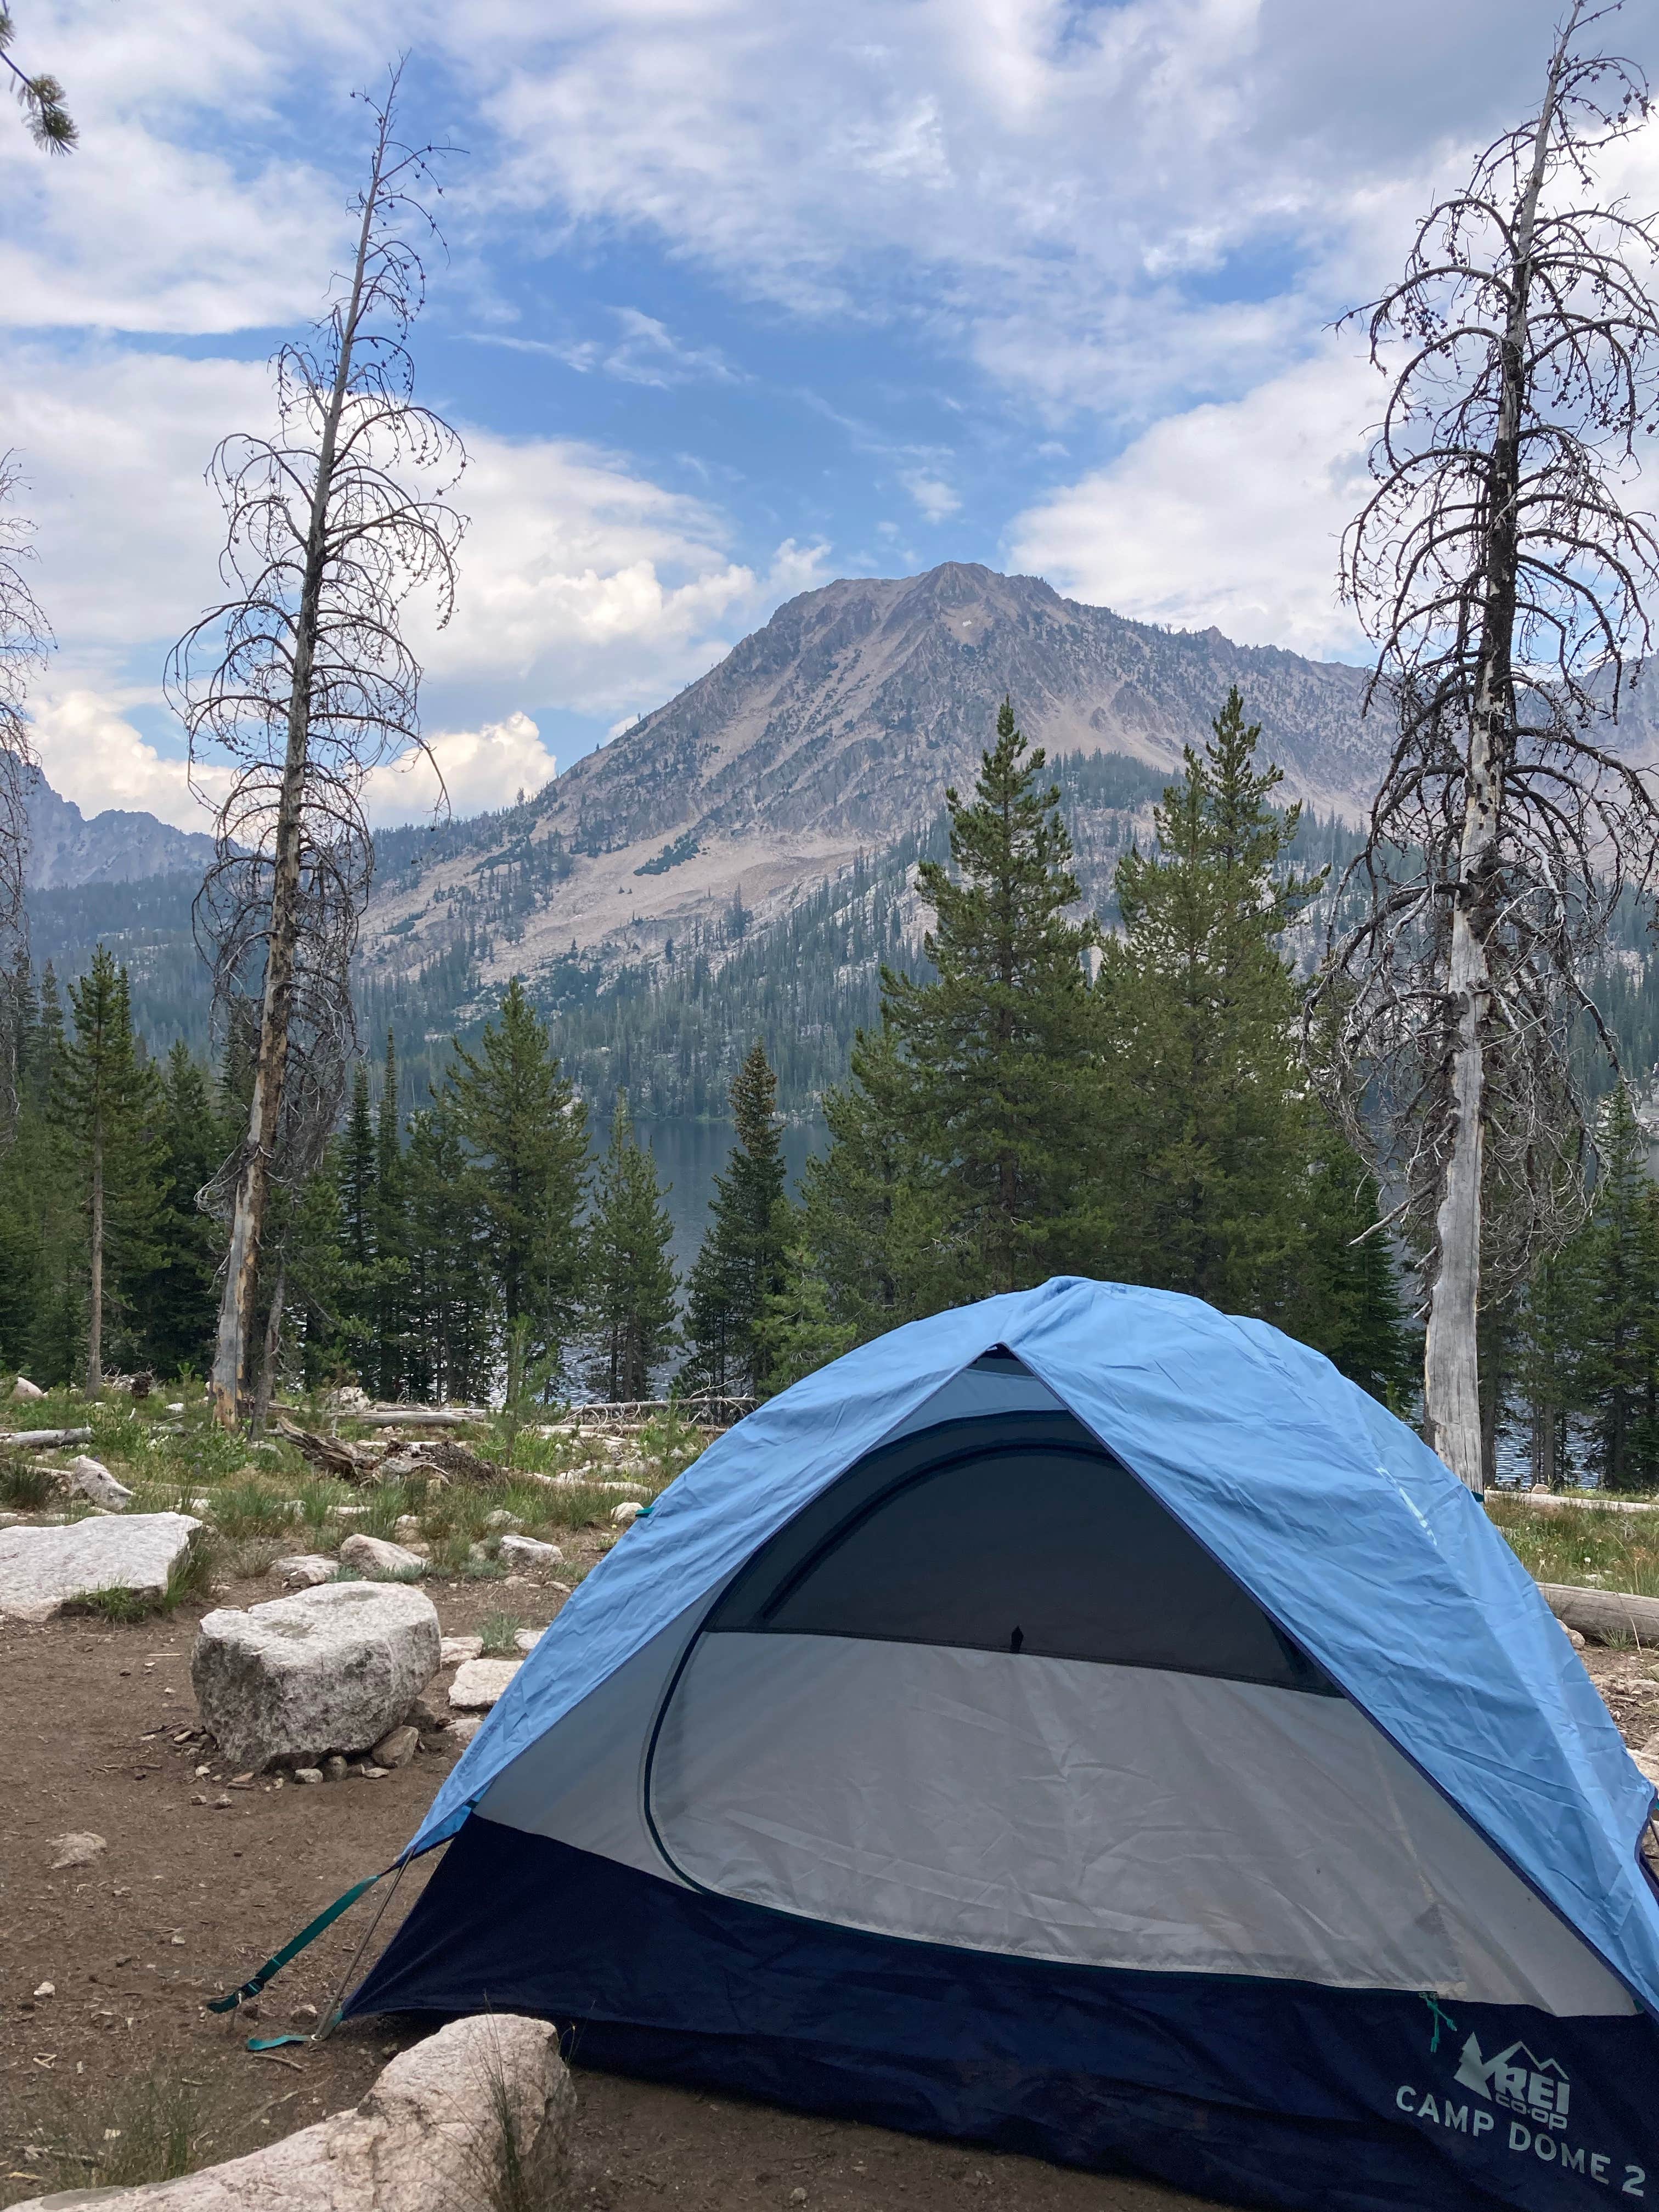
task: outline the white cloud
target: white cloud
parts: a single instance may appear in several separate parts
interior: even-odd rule
[[[192,791],[184,758],[165,757],[126,716],[131,706],[153,703],[154,695],[76,688],[42,690],[33,702],[33,736],[40,764],[50,785],[89,817],[108,810],[146,811],[185,830],[211,830],[212,811]],[[210,769],[202,781],[210,799],[222,792],[226,782],[222,771]]]
[[[930,524],[941,522],[960,510],[962,501],[951,486],[938,477],[921,471],[904,472],[901,480],[923,516]]]
[[[544,745],[536,723],[520,711],[497,723],[471,732],[443,732],[428,738],[428,750],[412,752],[401,763],[383,765],[370,776],[364,798],[371,821],[380,826],[431,818],[441,799],[439,771],[451,814],[459,818],[514,804],[520,794],[532,796],[557,774],[557,758]]]
[[[1237,403],[1206,405],[1160,421],[1109,465],[1050,495],[1016,519],[1009,532],[1011,560],[1023,570],[1043,574],[1060,590],[1140,619],[1194,629],[1213,624],[1242,643],[1277,643],[1306,652],[1352,654],[1362,644],[1351,615],[1337,604],[1335,579],[1340,536],[1364,495],[1364,423],[1377,405],[1377,380],[1346,347],[1338,347],[1262,385]]]

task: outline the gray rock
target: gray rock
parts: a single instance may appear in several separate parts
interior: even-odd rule
[[[639,1502],[625,1498],[611,1509],[611,1518],[613,1522],[625,1528],[632,1523],[643,1510]]]
[[[562,1563],[563,1554],[559,1546],[510,1532],[501,1537],[499,1545],[499,1556],[502,1560],[526,1566],[553,1566]]]
[[[88,1455],[79,1455],[70,1462],[64,1475],[71,1489],[105,1506],[118,1510],[131,1504],[133,1492],[117,1480],[101,1462]]]
[[[493,1707],[518,1671],[521,1661],[477,1657],[467,1660],[458,1670],[448,1693],[451,1707],[457,1711],[483,1711]]]
[[[396,1724],[439,1666],[441,1638],[436,1612],[426,1595],[405,1584],[332,1583],[242,1611],[220,1609],[203,1619],[192,1655],[191,1673],[202,1717],[228,1760],[257,1771],[276,1759],[327,1751],[358,1752],[374,1743]]]
[[[454,1720],[449,1741],[456,1750],[463,1749],[470,1743],[481,1724],[482,1716],[469,1715]]]
[[[359,1532],[346,1537],[340,1548],[340,1563],[366,1575],[392,1577],[424,1575],[428,1562],[405,1547]]]
[[[575,2098],[553,2027],[526,2018],[490,2014],[457,2020],[391,2061],[358,2105],[253,2152],[175,2180],[130,2188],[80,2190],[30,2201],[27,2211],[94,2203],[150,2212],[488,2212],[502,2200],[503,2136],[509,2129],[523,2180],[513,2201],[539,2205],[562,2201]]]
[[[319,1784],[324,1782],[325,1777],[321,1768],[306,1766],[295,1769],[292,1778],[295,1785],[307,1786]]]
[[[485,1526],[493,1530],[520,1530],[524,1527],[521,1519],[506,1508],[493,1510],[485,1518]]]
[[[422,1734],[443,1730],[449,1726],[449,1717],[423,1696],[414,1702],[404,1717],[404,1722]]]
[[[50,1846],[58,1854],[52,1862],[51,1871],[57,1871],[92,1864],[108,1848],[104,1837],[90,1832],[71,1832],[50,1839]]]
[[[520,1653],[527,1656],[534,1649],[546,1632],[542,1629],[521,1629],[516,1632],[514,1638],[515,1646]]]
[[[291,1588],[312,1588],[333,1580],[337,1570],[337,1562],[331,1558],[316,1554],[299,1554],[278,1559],[267,1570],[269,1577]]]
[[[414,1758],[419,1742],[419,1729],[404,1723],[391,1730],[374,1746],[371,1754],[373,1761],[383,1769],[394,1770],[408,1765]]]
[[[474,1634],[445,1636],[441,1641],[441,1664],[445,1667],[458,1666],[481,1655],[483,1647],[483,1637]]]
[[[15,1380],[10,1395],[13,1399],[18,1401],[38,1401],[45,1398],[47,1393],[25,1376],[19,1374]]]
[[[322,1760],[320,1771],[325,1781],[337,1781],[345,1778],[349,1771],[348,1762],[343,1756],[335,1753]]]
[[[201,1522],[192,1516],[163,1513],[90,1518],[57,1528],[15,1526],[0,1532],[0,1619],[39,1622],[52,1618],[66,1605],[111,1589],[129,1591],[140,1597],[161,1598],[172,1570],[181,1559]]]

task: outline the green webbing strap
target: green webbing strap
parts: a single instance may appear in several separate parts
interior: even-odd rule
[[[224,1997],[210,2002],[207,2009],[216,2014],[229,2013],[258,1995],[279,1971],[323,1932],[391,1869],[386,1869],[352,1886],[259,1968],[246,1982]],[[283,2037],[264,2039],[250,2045],[250,2048],[270,2048],[282,2042],[307,2039],[303,2038]]]

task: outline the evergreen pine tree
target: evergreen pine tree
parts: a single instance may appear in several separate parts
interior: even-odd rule
[[[487,1400],[490,1391],[492,1294],[485,1248],[488,1226],[477,1182],[452,1118],[439,1106],[413,1114],[404,1160],[409,1261],[404,1304],[409,1345],[407,1384],[417,1400],[470,1402]]]
[[[476,1053],[456,1042],[443,1096],[447,1115],[468,1149],[489,1229],[487,1252],[496,1291],[502,1342],[516,1323],[527,1324],[526,1355],[532,1362],[557,1361],[579,1316],[582,1301],[582,1241],[579,1226],[588,1158],[586,1111],[550,1048],[549,1036],[514,976],[496,1020],[486,1024]]]
[[[1656,1252],[1655,1192],[1646,1165],[1646,1139],[1622,1080],[1603,1104],[1598,1133],[1599,1172],[1588,1243],[1589,1294],[1583,1310],[1584,1335],[1580,1371],[1583,1396],[1594,1423],[1597,1462],[1601,1480],[1612,1490],[1649,1486],[1659,1476],[1659,1437],[1655,1434],[1654,1404],[1656,1377],[1653,1317],[1659,1297],[1659,1271]]]
[[[1327,1355],[1340,1370],[1403,1418],[1408,1413],[1420,1370],[1420,1340],[1415,1341],[1403,1310],[1398,1271],[1385,1235],[1378,1228],[1380,1199],[1375,1178],[1335,1127],[1322,1117],[1316,1121],[1306,1190],[1308,1244],[1302,1293],[1282,1319],[1291,1332]]]
[[[1182,780],[1168,789],[1157,813],[1158,851],[1128,850],[1118,865],[1115,886],[1126,933],[1108,944],[1097,988],[1108,1032],[1111,1119],[1120,1134],[1111,1232],[1116,1262],[1127,1279],[1188,1292],[1230,1310],[1278,1320],[1291,1308],[1307,1245],[1306,1183],[1322,1139],[1296,1048],[1301,989],[1279,949],[1279,939],[1319,885],[1291,875],[1285,864],[1298,826],[1298,808],[1279,814],[1269,803],[1282,773],[1255,764],[1259,726],[1246,724],[1238,690],[1232,689],[1202,755],[1188,747]]]
[[[1531,1474],[1534,1483],[1553,1491],[1574,1474],[1570,1449],[1571,1422],[1583,1408],[1586,1379],[1583,1370],[1588,1331],[1587,1315],[1593,1286],[1592,1235],[1585,1231],[1539,1263],[1526,1287],[1520,1322],[1522,1398],[1529,1419]]]
[[[776,1080],[763,1046],[757,1042],[733,1080],[730,1095],[737,1139],[724,1170],[716,1179],[708,1227],[689,1281],[685,1330],[691,1353],[679,1379],[682,1390],[718,1396],[766,1396],[771,1389],[769,1352],[761,1326],[771,1299],[783,1290],[791,1224],[775,1104]]]
[[[608,1150],[599,1170],[594,1210],[587,1229],[586,1270],[589,1286],[589,1322],[598,1334],[598,1357],[591,1380],[615,1402],[647,1399],[652,1374],[673,1340],[676,1310],[676,1274],[668,1250],[672,1233],[653,1158],[636,1142],[625,1091],[619,1088]]]
[[[143,1061],[132,1031],[127,975],[100,943],[88,974],[70,988],[74,1034],[61,1040],[52,1087],[52,1111],[75,1145],[87,1223],[88,1322],[85,1390],[91,1398],[101,1394],[106,1297],[115,1307],[123,1275],[136,1272],[146,1258],[158,1201],[154,1137],[150,1125],[156,1091],[153,1073]]]
[[[339,1193],[340,1210],[342,1320],[345,1322],[347,1354],[356,1379],[365,1389],[374,1390],[379,1361],[375,1327],[379,1298],[376,1232],[378,1225],[377,1143],[367,1065],[360,1059],[356,1065],[345,1127],[337,1140],[335,1179]]]
[[[407,1203],[398,1099],[398,1078],[394,1039],[389,1027],[386,1034],[384,1079],[376,1125],[374,1219],[376,1273],[376,1395],[384,1400],[395,1400],[403,1389],[406,1323],[404,1304],[409,1271]]]
[[[1085,1258],[1084,1211],[1098,1134],[1091,1103],[1097,1044],[1084,958],[1098,937],[1097,924],[1066,918],[1079,896],[1056,786],[1042,787],[1045,753],[1028,749],[1006,699],[970,803],[947,788],[951,869],[931,860],[918,867],[917,888],[937,917],[925,945],[938,980],[926,984],[883,971],[883,1020],[893,1048],[890,1097],[900,1136],[938,1194],[942,1234],[930,1299],[937,1305],[1031,1285]]]
[[[210,1077],[179,1039],[171,1048],[160,1076],[157,1125],[158,1207],[153,1233],[154,1260],[143,1279],[140,1304],[144,1356],[158,1373],[175,1376],[185,1365],[204,1374],[210,1355],[217,1302],[216,1285],[216,1224],[197,1204],[198,1193],[209,1182],[222,1155]]]

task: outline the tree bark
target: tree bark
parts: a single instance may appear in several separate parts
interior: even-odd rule
[[[287,742],[275,837],[270,919],[253,1087],[235,1198],[210,1389],[215,1415],[222,1427],[233,1428],[239,1416],[257,1295],[258,1259],[285,1086],[298,939],[298,906],[313,682],[327,543],[328,513],[339,428],[344,407],[385,149],[382,142],[365,200],[349,300],[342,324],[335,381],[325,415],[307,531],[288,714]]]
[[[95,1125],[93,1131],[91,1166],[88,1344],[84,1395],[94,1401],[101,1396],[104,1250],[104,1165],[102,1133]]]
[[[285,1266],[279,1261],[271,1292],[264,1333],[260,1376],[252,1413],[251,1431],[255,1436],[262,1434],[268,1423],[270,1406],[273,1399],[280,1352],[285,1287]]]
[[[1577,8],[1556,48],[1534,143],[1531,168],[1517,212],[1505,331],[1501,349],[1498,417],[1486,480],[1485,588],[1476,695],[1468,729],[1458,881],[1455,886],[1447,993],[1453,1012],[1451,1152],[1436,1221],[1435,1264],[1425,1347],[1425,1436],[1460,1480],[1478,1494],[1484,1486],[1477,1333],[1480,1303],[1485,1106],[1484,1032],[1489,1010],[1490,974],[1485,933],[1486,880],[1497,856],[1505,771],[1512,734],[1512,657],[1518,580],[1518,494],[1533,238],[1567,46]]]

